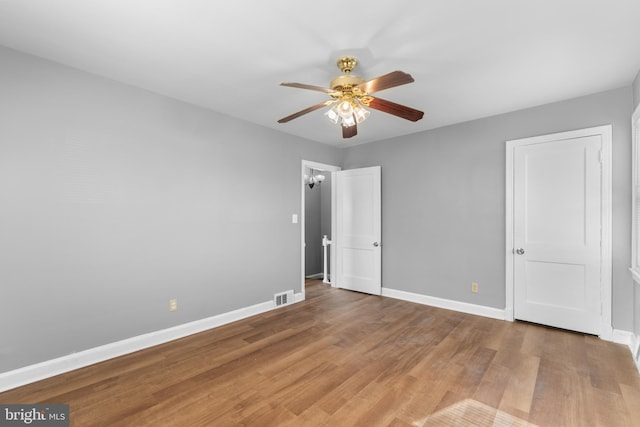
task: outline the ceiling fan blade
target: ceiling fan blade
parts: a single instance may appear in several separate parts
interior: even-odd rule
[[[312,106],[302,110],[278,120],[278,123],[285,123],[289,121],[311,112],[329,105],[335,102],[335,100],[329,100]]]
[[[290,87],[312,90],[321,92],[329,94],[331,94],[335,93],[335,91],[331,89],[318,86],[292,82],[284,82],[286,83],[282,83],[279,85]]]
[[[424,113],[423,112],[406,106],[382,99],[374,97],[372,97],[371,102],[367,105],[371,108],[387,113],[394,115],[401,118],[415,122],[423,118]]]
[[[359,85],[358,86],[361,90],[369,94],[386,89],[414,82],[413,78],[410,74],[400,71],[395,71],[370,80]]]
[[[357,135],[357,124],[354,124],[354,125],[347,127],[342,126],[341,125],[342,129],[343,138],[350,138],[356,135]]]

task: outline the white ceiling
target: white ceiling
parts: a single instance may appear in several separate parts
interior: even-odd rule
[[[355,144],[379,140],[629,85],[640,68],[640,0],[422,0],[365,1],[233,0],[0,0],[0,44],[294,135],[329,144]],[[343,141],[339,127],[328,122],[319,110],[285,124],[275,123],[280,118],[329,98],[322,93],[279,86],[279,82],[297,82],[323,86],[340,73],[334,62],[343,54],[353,54],[361,60],[355,73],[369,79],[398,69],[412,74],[416,82],[377,93],[380,97],[425,111],[425,117],[416,124],[375,110],[359,128],[359,136]]]

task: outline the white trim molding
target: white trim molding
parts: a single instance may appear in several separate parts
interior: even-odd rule
[[[635,340],[633,333],[628,331],[613,329],[612,332],[610,341],[618,344],[622,344],[628,346],[633,353],[634,338]]]
[[[505,310],[452,300],[435,297],[414,293],[383,287],[382,288],[382,296],[421,304],[480,316],[501,320],[508,320],[506,316]]]
[[[629,347],[631,351],[633,359],[639,372],[640,372],[640,335],[637,335],[631,334],[631,339],[629,345]]]
[[[630,269],[633,278],[636,283],[640,283],[640,266],[638,262],[638,250],[640,243],[640,237],[639,239],[640,230],[638,229],[640,217],[639,206],[640,176],[640,161],[639,157],[640,153],[640,104],[635,110],[632,116],[632,182],[632,230],[631,265]]]
[[[505,311],[508,316],[506,320],[514,320],[516,315],[514,311],[514,227],[514,153],[517,146],[540,143],[560,139],[577,138],[594,135],[599,135],[602,141],[601,154],[601,192],[601,279],[600,283],[601,295],[600,338],[610,341],[614,339],[614,331],[612,327],[612,239],[611,235],[612,225],[612,125],[603,125],[594,127],[564,132],[506,141],[506,245],[505,249],[506,267]]]
[[[640,336],[628,331],[617,330],[613,330],[612,337],[611,341],[612,341],[618,344],[622,344],[627,346],[631,352],[632,358],[639,372],[640,372]]]
[[[275,309],[272,300],[196,321],[126,339],[43,362],[9,371],[0,374],[0,392],[4,391],[91,365],[181,338],[211,329]],[[296,303],[304,298],[299,294],[295,294]]]
[[[633,325],[640,325],[640,307],[638,307],[640,295],[640,263],[638,263],[640,243],[640,232],[639,228],[640,222],[640,147],[640,105],[638,105],[632,115],[631,125],[632,127],[632,234],[632,244],[631,265],[630,270],[634,284],[633,295],[634,295],[633,308]],[[640,372],[640,330],[635,326],[629,345],[635,363]]]
[[[301,292],[301,300],[305,300],[305,225],[306,221],[305,212],[305,184],[304,182],[305,168],[309,168],[324,171],[331,172],[333,177],[333,173],[341,170],[341,167],[307,160],[301,160],[301,185],[301,213],[300,217],[301,241]],[[335,235],[335,180],[331,179],[331,232],[332,236]],[[330,260],[330,265],[335,266],[335,255],[334,251],[331,251]]]

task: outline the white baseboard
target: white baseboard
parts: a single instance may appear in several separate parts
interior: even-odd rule
[[[324,275],[323,273],[316,273],[311,275],[305,276],[305,278],[314,279],[323,279]]]
[[[623,344],[631,348],[634,337],[633,333],[627,331],[612,329],[612,333],[610,339],[606,340],[619,344]]]
[[[623,331],[614,329],[611,341],[628,346],[632,356],[634,362],[639,372],[640,372],[640,336],[628,331]]]
[[[636,335],[632,334],[631,339],[629,345],[629,347],[631,351],[633,359],[639,372],[640,372],[640,335]]]
[[[110,359],[201,332],[274,309],[274,301],[268,301],[222,314],[134,337],[43,362],[6,372],[0,374],[0,392],[54,376]],[[297,293],[295,301],[300,301],[297,297]]]
[[[382,287],[382,296],[398,299],[402,300],[461,312],[486,317],[502,320],[508,320],[505,310],[462,302],[403,291]]]
[[[621,331],[614,330],[612,326],[603,322],[602,322],[601,326],[601,330],[599,336],[600,339],[607,341],[616,342],[621,343],[618,341],[626,339]]]

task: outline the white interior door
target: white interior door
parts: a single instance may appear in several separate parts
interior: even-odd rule
[[[346,289],[378,295],[381,295],[381,170],[380,166],[341,171],[334,174],[336,202],[335,233],[334,239],[336,260],[335,261],[335,286]]]
[[[601,156],[603,146],[601,134],[576,137],[559,134],[556,139],[552,137],[529,143],[525,142],[513,147],[513,236],[514,318],[592,334],[599,334],[601,325],[602,207]]]

